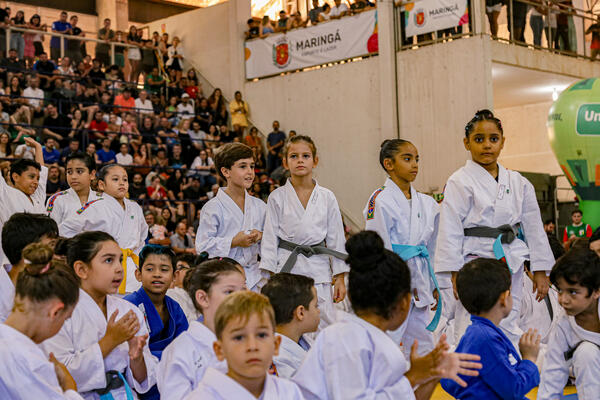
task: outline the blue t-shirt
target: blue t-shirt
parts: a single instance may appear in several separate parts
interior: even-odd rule
[[[101,163],[105,163],[109,162],[113,160],[116,162],[116,156],[115,152],[111,150],[107,151],[106,151],[102,148],[96,152]]]
[[[44,145],[43,148],[43,155],[44,163],[47,164],[51,164],[58,163],[60,160],[60,151],[57,149],[53,149],[52,151],[48,151]]]
[[[477,377],[460,376],[468,385],[465,389],[452,380],[442,379],[441,384],[445,391],[457,399],[466,400],[526,400],[525,395],[539,385],[540,377],[536,364],[528,360],[521,360],[519,354],[504,333],[488,319],[472,315],[471,319],[472,323],[467,329],[455,352],[476,354],[481,357],[482,368]]]
[[[57,31],[60,33],[63,33],[68,30],[72,28],[72,25],[68,22],[55,21],[52,25],[52,30]],[[51,48],[60,48],[60,38],[55,36],[52,36],[50,44]],[[67,45],[67,41],[68,40],[64,39],[64,43],[65,49],[66,51]]]
[[[283,131],[279,131],[277,132],[273,132],[269,133],[267,137],[267,141],[270,146],[272,146],[278,143],[286,140],[286,136],[284,132]]]

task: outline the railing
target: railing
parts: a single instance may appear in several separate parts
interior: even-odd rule
[[[473,18],[484,18],[486,21],[478,21],[483,28],[481,34],[490,36],[493,40],[520,45],[570,56],[592,59],[589,44],[585,38],[592,34],[586,32],[590,25],[598,21],[593,12],[573,7],[566,7],[552,0],[508,0],[498,17],[498,31],[496,35],[492,34],[488,16],[478,15],[474,12],[473,2],[483,0],[469,0],[468,5],[469,9],[470,29],[444,37],[436,32],[419,37],[414,44],[412,38],[404,38],[403,25],[404,12],[400,6],[395,7],[396,43],[397,51],[410,49],[477,34],[473,32]],[[532,11],[536,7],[544,12],[533,22],[536,27],[535,33],[531,25]],[[556,24],[558,18],[562,18],[561,24]],[[572,37],[576,43],[571,44]],[[561,38],[556,37],[560,34]]]

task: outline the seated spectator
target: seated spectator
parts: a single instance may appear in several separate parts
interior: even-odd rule
[[[182,200],[183,198],[183,191],[186,184],[186,179],[183,174],[181,169],[176,169],[174,170],[168,169],[169,177],[166,183],[167,194],[170,200],[175,200],[177,199]]]
[[[167,153],[166,149],[161,147],[162,148],[157,149],[156,153],[156,157],[153,158],[152,162],[152,166],[156,167],[160,167],[164,168],[168,167],[169,163],[169,159],[167,157]]]
[[[73,111],[73,117],[71,121],[71,130],[68,136],[70,140],[71,139],[76,138],[79,140],[80,144],[83,140],[84,129],[86,128],[86,124],[82,113],[78,108]]]
[[[190,211],[193,216],[196,209],[200,209],[205,202],[208,201],[208,198],[205,191],[202,187],[200,180],[196,178],[192,178],[189,186],[185,188],[183,193],[185,199],[190,201]]]
[[[55,74],[71,76],[74,75],[74,71],[71,65],[71,61],[69,57],[66,56],[61,59],[59,65],[55,71]]]
[[[203,131],[207,131],[210,124],[213,123],[213,111],[209,104],[208,99],[202,97],[199,101],[199,105],[196,112],[196,116],[194,120],[199,122],[200,126]]]
[[[276,31],[277,32],[285,32],[290,29],[290,26],[291,22],[284,9],[279,12],[279,18],[277,22]]]
[[[96,141],[100,139],[105,139],[105,133],[108,129],[108,125],[106,121],[105,121],[103,117],[104,115],[102,111],[96,111],[94,115],[94,119],[90,122],[89,126],[89,130],[88,137],[90,141]]]
[[[173,167],[174,168],[187,168],[186,164],[183,158],[182,149],[182,148],[181,144],[177,143],[173,145],[172,149],[172,153],[169,162],[169,166]]]
[[[36,76],[32,76],[30,80],[29,85],[23,92],[23,96],[26,98],[27,103],[31,109],[32,113],[32,119],[34,120],[44,116],[43,109],[44,91],[39,87],[40,79]]]
[[[20,159],[20,158],[32,160],[32,161],[35,160],[35,147],[27,143],[24,143],[17,146],[14,153],[15,157],[16,158]]]
[[[155,200],[163,200],[167,199],[167,192],[161,182],[161,178],[156,174],[152,179],[151,184],[147,188],[147,195],[148,199]],[[155,206],[158,206],[158,203],[155,203]]]
[[[176,216],[173,212],[171,208],[167,206],[166,206],[161,209],[160,217],[162,218],[162,222],[165,226],[169,235],[170,235],[175,232],[176,226],[177,225]]]
[[[188,133],[192,146],[198,151],[202,150],[205,146],[204,141],[207,137],[206,132],[201,129],[200,121],[194,120],[192,123],[192,129],[188,131]]]
[[[131,95],[131,89],[125,88],[122,93],[116,96],[114,100],[114,107],[118,107],[116,111],[119,113],[130,111],[135,108],[135,101]]]
[[[322,10],[320,13],[318,18],[319,22],[325,22],[330,20],[331,16],[330,17],[331,11],[331,6],[330,8],[329,4],[326,3],[322,6]]]
[[[312,0],[312,6],[313,8],[308,12],[308,16],[311,23],[311,25],[316,25],[319,21],[319,15],[322,11],[322,7],[319,6],[319,0]]]
[[[145,219],[148,226],[149,230],[147,238],[148,244],[157,244],[165,246],[170,246],[170,240],[167,236],[167,231],[164,225],[156,223],[154,214],[151,210],[144,212]],[[151,205],[150,207],[151,209],[156,208]]]
[[[116,161],[119,165],[128,166],[133,164],[133,158],[129,152],[129,148],[128,144],[124,143],[123,143],[121,144],[120,145],[120,151],[116,156]]]
[[[275,29],[271,21],[267,15],[265,15],[262,19],[260,27],[260,37],[264,37],[267,35],[275,32]]]
[[[147,192],[146,187],[144,183],[143,177],[141,173],[136,172],[133,176],[131,183],[129,185],[129,199],[145,199]]]
[[[16,77],[22,78],[26,66],[23,60],[18,58],[18,54],[16,49],[12,48],[9,51],[9,56],[0,60],[0,72],[2,75],[2,77],[6,77],[6,81],[9,82],[13,76],[18,76]]]
[[[215,125],[213,124],[209,126],[209,127],[204,144],[207,149],[212,149],[216,148],[221,145],[221,140],[219,128]]]
[[[222,124],[219,128],[219,133],[220,139],[222,143],[230,143],[234,141],[234,140],[237,136],[236,132],[230,131],[229,130],[226,124]]]
[[[101,97],[99,102],[98,105],[99,110],[103,112],[106,116],[112,113],[114,109],[112,96],[111,96],[110,92],[106,91],[101,92]]]
[[[60,168],[56,165],[49,165],[48,168],[48,176],[46,186],[46,194],[51,195],[69,188],[69,185],[61,177],[61,173]]]
[[[52,137],[57,140],[61,148],[66,147],[68,143],[69,135],[71,131],[71,121],[67,116],[58,113],[57,107],[53,103],[49,103],[46,108],[47,116],[44,120],[44,128],[42,131],[43,135]]]
[[[11,139],[9,133],[5,131],[1,131],[3,132],[0,132],[0,159],[11,158],[13,158],[12,154]]]
[[[203,187],[209,187],[216,183],[216,178],[212,174],[216,172],[213,160],[210,158],[205,150],[201,150],[199,154],[194,160],[188,172],[188,176],[194,177],[198,179]]]
[[[28,104],[27,100],[23,98],[23,90],[21,87],[19,78],[17,76],[13,75],[11,79],[10,84],[6,89],[6,94],[10,97],[1,99],[6,103],[6,111],[19,123],[30,125],[31,123],[31,111],[27,104]]]
[[[230,102],[231,123],[236,134],[241,137],[248,126],[248,117],[250,112],[248,104],[242,98],[242,93],[236,90],[234,100]]]
[[[57,144],[56,140],[51,137],[47,137],[45,141],[45,146],[42,147],[44,162],[47,165],[54,164],[58,164],[60,160],[60,152],[57,148]]]
[[[151,73],[147,76],[146,81],[147,89],[152,93],[159,94],[161,93],[165,83],[165,79],[159,72],[157,67],[153,67]]]
[[[99,162],[98,169],[105,165],[109,164],[116,163],[116,156],[115,152],[111,148],[111,138],[103,138],[102,141],[102,145],[101,149],[96,152],[97,156]]]
[[[187,93],[194,104],[196,104],[196,100],[199,98],[202,93],[200,88],[194,81],[190,81],[185,75],[181,79],[181,85],[185,93]],[[194,70],[189,70],[192,71]]]
[[[97,58],[92,60],[92,66],[87,75],[90,79],[93,84],[99,87],[103,85],[106,78],[105,72],[101,70],[101,60]]]
[[[34,64],[33,69],[39,74],[40,78],[40,86],[44,89],[52,89],[52,83],[57,77],[54,73],[56,66],[53,61],[49,60],[46,52],[42,52],[39,57],[38,61]]]
[[[256,20],[253,18],[251,18],[247,20],[248,30],[245,34],[247,40],[251,39],[258,38],[260,34],[260,23]]]
[[[88,124],[90,124],[96,112],[99,108],[98,103],[99,99],[96,86],[88,83],[85,87],[85,89],[83,93],[75,98],[78,104],[79,109],[83,112],[84,116]]]
[[[99,164],[101,164],[99,160],[98,156],[96,152],[96,144],[93,142],[91,142],[87,145],[86,150],[86,154],[87,154],[94,158],[96,164],[98,168],[99,169],[101,165]]]
[[[146,90],[142,90],[139,92],[139,96],[135,101],[135,108],[136,108],[135,112],[141,114],[153,114],[154,112],[153,107],[151,102],[148,98],[148,93]]]
[[[334,5],[335,6],[331,7],[331,10],[329,14],[330,19],[338,19],[349,14],[348,6],[344,3],[341,2],[341,0],[334,0]]]
[[[211,188],[211,191],[206,194],[208,199],[210,199],[214,198],[217,194],[220,188],[218,184],[213,184]]]
[[[181,254],[185,253],[194,254],[196,253],[195,248],[195,242],[187,232],[187,224],[183,222],[179,222],[176,227],[175,232],[170,238],[170,245],[173,250],[176,254]]]
[[[60,165],[64,167],[66,166],[66,158],[70,155],[80,151],[80,141],[78,137],[74,137],[70,139],[68,147],[66,147],[61,151],[60,160]]]
[[[254,148],[258,148],[262,153],[263,146],[262,141],[263,140],[259,137],[257,128],[253,126],[254,127],[250,128],[249,135],[245,136],[244,143],[250,147]]]
[[[291,20],[289,29],[294,29],[301,28],[306,26],[308,22],[308,20],[304,21],[302,19],[301,14],[298,10],[294,15],[293,13]]]
[[[121,90],[123,85],[122,78],[122,72],[120,68],[116,65],[112,65],[105,70],[105,81],[103,81],[104,89],[112,93],[116,93]]]
[[[190,95],[184,92],[181,98],[181,102],[177,106],[177,114],[180,119],[189,119],[194,118],[195,114],[194,107],[193,103],[190,100]]]
[[[170,147],[174,145],[177,141],[177,134],[172,128],[171,123],[166,117],[162,117],[157,128],[157,133],[159,137],[166,145]]]

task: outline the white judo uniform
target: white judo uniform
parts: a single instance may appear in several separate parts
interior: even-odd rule
[[[273,363],[275,366],[278,376],[282,378],[291,378],[299,367],[304,359],[310,347],[310,345],[304,337],[301,337],[299,343],[297,343],[285,335],[282,335],[276,334],[281,337],[281,342],[278,355],[273,357]]]
[[[321,186],[316,183],[305,209],[299,199],[289,179],[286,184],[272,192],[268,199],[266,217],[261,246],[261,257],[260,268],[273,273],[279,273],[292,252],[278,247],[279,238],[300,245],[316,245],[325,241],[326,247],[345,254],[345,237],[341,213],[336,198],[332,191]],[[336,321],[336,311],[334,307],[332,293],[332,276],[348,272],[350,267],[343,260],[324,254],[309,257],[299,254],[291,273],[306,276],[314,279],[318,298],[318,303],[321,313],[321,328]]]
[[[577,397],[581,400],[597,400],[600,395],[600,380],[598,376],[600,369],[600,333],[592,332],[584,329],[577,324],[574,316],[568,316],[561,307],[561,312],[552,328],[545,356],[538,393],[537,400],[556,400],[560,399],[569,376],[569,370],[572,366],[576,381]],[[600,302],[598,312],[600,317]]]
[[[14,304],[15,290],[16,290],[15,286],[11,280],[5,267],[0,265],[0,322],[4,322],[8,316],[11,312]]]
[[[71,318],[66,320],[59,333],[41,344],[46,354],[53,353],[59,361],[65,365],[75,380],[80,394],[87,400],[97,400],[101,397],[93,391],[105,388],[107,384],[105,372],[110,371],[120,371],[132,390],[142,393],[147,392],[156,382],[156,369],[158,360],[151,354],[147,342],[143,350],[147,373],[146,381],[140,382],[136,381],[129,367],[129,346],[126,341],[117,347],[104,359],[98,342],[106,333],[107,321],[101,309],[85,291],[80,290],[80,296]],[[141,336],[148,333],[143,315],[139,309],[131,303],[116,296],[108,295],[106,299],[108,317],[118,310],[117,321],[128,311],[133,310],[139,320],[140,328],[136,335]],[[110,391],[115,400],[127,400],[125,386]]]
[[[434,265],[441,287],[451,288],[451,272],[458,272],[466,262],[478,257],[495,258],[493,248],[494,238],[464,236],[464,229],[481,226],[496,227],[506,224],[513,226],[519,223],[524,234],[524,240],[517,238],[510,244],[503,244],[502,248],[505,254],[507,263],[512,273],[512,284],[513,308],[508,317],[502,320],[499,326],[518,349],[518,341],[523,332],[518,326],[523,288],[523,262],[530,259],[532,272],[541,271],[550,271],[555,262],[543,225],[533,185],[517,172],[508,170],[498,164],[498,180],[494,179],[484,168],[469,159],[465,166],[453,173],[446,185],[441,209]],[[456,345],[470,322],[467,312],[458,301],[456,304],[444,305],[447,312],[454,310],[454,327],[455,343]],[[450,290],[450,295],[445,296],[444,301],[455,302]]]
[[[81,396],[73,390],[63,391],[59,384],[54,366],[39,347],[28,337],[11,327],[4,324],[0,324],[0,373],[0,398],[4,399],[19,400],[40,399],[57,400],[61,399],[82,400]]]
[[[50,217],[56,221],[59,226],[64,221],[70,217],[75,215],[77,211],[83,207],[87,202],[92,201],[102,196],[103,195],[90,189],[87,200],[82,205],[79,197],[74,189],[70,188],[66,190],[56,193],[47,200],[46,205],[46,211]]]
[[[240,232],[248,233],[253,230],[263,231],[265,219],[266,205],[263,201],[246,193],[245,198],[244,213],[222,187],[220,188],[216,196],[207,202],[202,209],[196,237],[195,247],[198,254],[205,251],[212,257],[228,257],[236,260],[245,269],[247,289],[252,290],[258,290],[256,286],[262,278],[258,265],[258,256],[260,248],[258,243],[246,248],[240,247],[231,247],[232,238]]]
[[[171,289],[168,289],[166,295],[170,297],[178,303],[182,309],[187,319],[189,324],[198,319],[202,315],[195,307],[191,298],[187,292],[182,288],[176,287]]]
[[[61,236],[69,238],[85,231],[102,231],[111,235],[117,242],[123,251],[123,257],[125,270],[124,281],[119,289],[119,294],[136,292],[142,285],[135,277],[135,271],[137,267],[137,258],[145,243],[148,232],[148,226],[145,220],[142,209],[136,202],[124,198],[125,210],[117,199],[105,193],[102,196],[88,203],[59,225],[59,232]]]
[[[158,389],[163,400],[181,400],[199,385],[204,375],[209,367],[215,368],[224,373],[228,372],[226,361],[219,361],[213,351],[213,344],[217,339],[214,333],[203,324],[197,321],[192,321],[189,326],[188,330],[182,333],[165,348],[158,366],[157,375]]]
[[[363,213],[366,222],[365,229],[376,231],[382,238],[386,249],[393,251],[392,245],[426,246],[433,269],[433,264],[439,213],[439,207],[436,201],[430,196],[418,192],[411,186],[411,199],[408,200],[400,188],[394,183],[392,179],[388,178],[383,186],[372,194]],[[402,342],[405,355],[409,355],[411,346],[416,338],[419,342],[419,354],[426,354],[434,348],[434,338],[432,333],[426,329],[433,315],[430,311],[430,307],[436,303],[433,294],[435,287],[426,258],[422,257],[414,257],[406,260],[411,274],[411,286],[413,295],[413,301],[407,320],[394,332],[389,335],[398,343]]]
[[[209,367],[200,384],[194,391],[183,399],[188,400],[256,400],[255,396],[233,379],[223,373]],[[263,392],[259,398],[261,400],[304,400],[297,385],[291,381],[267,374],[265,380]]]
[[[35,192],[30,196],[11,186],[6,181],[0,172],[0,266],[9,263],[1,246],[1,234],[3,226],[13,214],[21,212],[45,214],[44,204],[46,197],[46,189],[48,173],[48,169],[42,165],[40,173],[39,183]]]
[[[338,322],[324,329],[318,336],[302,364],[292,379],[300,388],[306,400],[346,400],[359,399],[363,400],[394,399],[411,400],[415,398],[413,389],[408,379],[404,375],[409,367],[399,347],[385,332],[354,315],[343,313]]]

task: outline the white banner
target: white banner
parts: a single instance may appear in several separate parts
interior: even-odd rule
[[[468,24],[468,19],[467,0],[420,0],[413,3],[409,3],[404,6],[405,11],[405,32],[407,37],[423,34],[445,29],[459,26],[464,24]]]
[[[376,10],[364,12],[354,16],[346,17],[310,27],[293,30],[285,34],[272,34],[264,38],[247,41],[245,45],[246,73],[246,78],[250,79],[279,74],[279,73],[370,54],[378,51]]]

